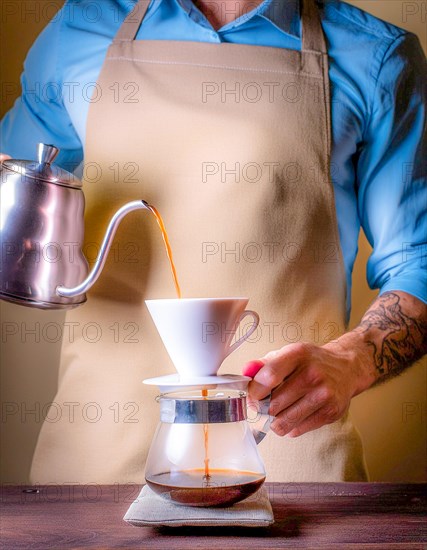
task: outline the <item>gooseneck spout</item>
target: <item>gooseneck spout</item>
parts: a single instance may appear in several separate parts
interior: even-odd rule
[[[85,280],[78,285],[72,288],[68,288],[63,286],[59,286],[55,289],[58,295],[66,297],[74,297],[84,293],[90,289],[95,282],[96,282],[102,271],[116,231],[121,221],[126,215],[132,211],[140,209],[145,209],[150,210],[148,204],[143,200],[137,200],[128,203],[121,207],[114,215],[110,221],[103,240],[98,257],[93,268]]]

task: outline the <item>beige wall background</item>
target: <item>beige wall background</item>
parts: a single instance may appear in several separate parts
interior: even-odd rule
[[[38,328],[51,322],[60,323],[64,317],[62,313],[41,311],[0,302],[1,337],[0,369],[0,397],[2,405],[2,415],[0,421],[0,482],[27,482],[31,460],[40,428],[49,403],[53,401],[56,392],[60,342],[36,341]],[[425,480],[426,454],[426,391],[427,383],[426,368],[427,362],[425,357],[420,363],[398,378],[380,387],[371,390],[354,399],[351,408],[353,418],[363,438],[371,481],[402,481],[413,482]],[[62,1],[48,1],[4,0],[1,9],[0,51],[1,95],[1,116],[8,110],[19,93],[19,78],[27,51],[38,34],[62,5]],[[423,0],[404,1],[400,0],[352,0],[351,3],[381,18],[417,34],[427,52],[427,2]],[[365,265],[370,252],[369,246],[362,234],[359,245],[360,250],[355,268],[353,286],[353,306],[351,326],[355,326],[376,294],[368,288],[365,279]],[[16,330],[17,334],[9,336],[8,332]],[[34,328],[37,334],[29,333]]]

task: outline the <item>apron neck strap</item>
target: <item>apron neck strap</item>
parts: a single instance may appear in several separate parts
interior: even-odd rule
[[[148,8],[151,0],[138,0],[132,10],[127,16],[118,31],[114,38],[113,42],[131,41],[135,40],[137,34]]]
[[[301,13],[302,29],[302,50],[316,51],[326,53],[327,51],[325,39],[320,21],[319,11],[314,0],[299,0],[302,5]],[[136,36],[150,4],[151,0],[138,0],[133,9],[125,19],[114,38],[114,42],[131,41],[135,40]]]
[[[321,24],[320,17],[320,13],[315,0],[300,0],[300,5],[302,4],[301,14],[302,42],[302,51],[315,51],[325,53],[327,53],[327,49],[325,37]]]

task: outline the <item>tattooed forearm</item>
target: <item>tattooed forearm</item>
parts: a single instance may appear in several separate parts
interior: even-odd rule
[[[377,375],[377,382],[380,382],[392,376],[396,376],[427,353],[427,307],[419,300],[403,292],[394,291],[385,293],[375,300],[354,332],[362,334],[365,343],[371,351]]]

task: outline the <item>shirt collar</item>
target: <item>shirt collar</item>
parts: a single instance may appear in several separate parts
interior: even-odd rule
[[[280,30],[295,37],[300,37],[300,15],[299,0],[265,0],[259,7],[260,7],[266,4],[264,11],[258,15],[270,21],[273,24]]]
[[[263,2],[256,7],[237,19],[224,26],[221,30],[227,30],[243,24],[256,16],[261,17],[271,22],[276,28],[285,33],[295,37],[300,37],[300,23],[299,0],[263,0]],[[179,4],[183,10],[189,13],[196,8],[191,0],[172,0]]]

